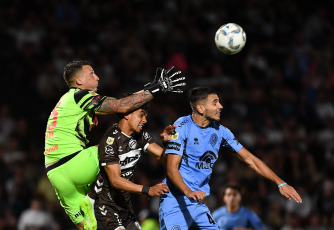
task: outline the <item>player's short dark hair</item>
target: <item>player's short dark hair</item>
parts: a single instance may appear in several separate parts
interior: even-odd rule
[[[196,110],[196,106],[198,102],[205,99],[211,94],[217,94],[217,93],[214,89],[207,87],[197,87],[190,89],[188,92],[188,99],[193,112],[197,111]]]
[[[228,188],[238,191],[240,195],[242,195],[242,191],[240,186],[238,185],[233,184],[229,184],[225,186],[223,192],[224,197],[226,192],[226,191]]]
[[[72,85],[74,81],[74,77],[77,72],[81,70],[82,70],[82,66],[86,65],[90,65],[88,61],[82,60],[76,60],[69,62],[64,68],[63,76],[65,81],[69,87],[70,86]]]

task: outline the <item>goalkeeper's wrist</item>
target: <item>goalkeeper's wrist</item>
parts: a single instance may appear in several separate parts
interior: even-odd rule
[[[144,90],[148,91],[153,95],[151,96],[155,97],[161,94],[162,92],[160,88],[156,85],[150,85],[146,87],[145,86]]]

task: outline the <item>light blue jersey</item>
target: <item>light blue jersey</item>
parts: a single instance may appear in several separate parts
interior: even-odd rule
[[[182,156],[182,162],[181,160],[179,171],[186,185],[192,190],[196,190],[205,191],[207,197],[210,193],[209,181],[211,176],[213,166],[217,159],[219,150],[223,148],[234,152],[238,152],[243,147],[235,138],[232,132],[227,128],[216,122],[211,122],[209,126],[204,128],[200,127],[192,120],[191,115],[179,118],[174,124],[176,126],[175,133],[172,137],[167,147],[165,154],[176,154]],[[171,182],[167,179],[168,187]]]
[[[224,206],[212,212],[212,215],[218,225],[221,229],[222,230],[231,230],[235,227],[241,227],[254,229],[259,230],[265,228],[265,226],[257,215],[252,211],[242,206],[240,208],[237,212],[231,213],[226,211],[226,206]]]
[[[165,154],[176,154],[182,156],[179,171],[186,185],[193,191],[197,190],[206,192],[206,196],[210,194],[209,182],[214,164],[218,158],[218,153],[222,148],[233,152],[237,152],[243,147],[235,138],[230,130],[216,122],[211,122],[209,126],[202,128],[195,123],[189,114],[189,116],[179,118],[174,124],[176,127],[175,132],[167,146]],[[218,226],[212,216],[207,206],[203,203],[195,202],[193,199],[189,199],[175,187],[168,178],[163,181],[167,183],[170,190],[160,198],[159,214],[160,230],[185,230],[191,228],[210,230],[218,230]]]

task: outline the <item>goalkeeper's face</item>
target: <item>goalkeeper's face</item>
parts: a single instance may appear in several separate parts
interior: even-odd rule
[[[98,88],[99,78],[95,73],[92,67],[88,65],[84,65],[83,67],[82,65],[82,70],[78,72],[77,77],[76,75],[77,85],[82,89],[88,89],[93,91],[96,92]]]

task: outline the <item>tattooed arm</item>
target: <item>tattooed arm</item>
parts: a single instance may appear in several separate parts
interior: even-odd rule
[[[140,107],[146,103],[153,99],[153,97],[151,93],[147,91],[142,90],[138,92],[137,92],[132,95],[128,96],[124,98],[118,99],[111,97],[107,97],[103,102],[100,108],[96,113],[98,115],[103,115],[117,113],[126,113],[134,110]]]

